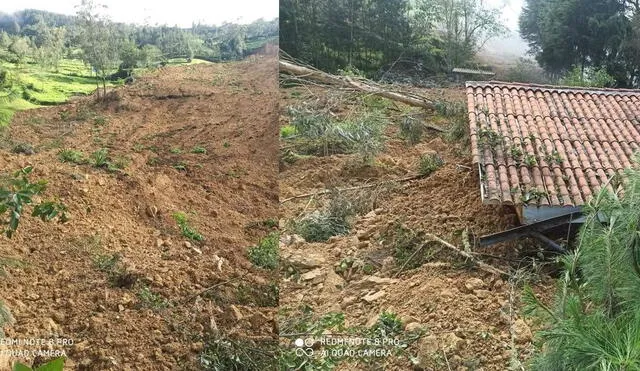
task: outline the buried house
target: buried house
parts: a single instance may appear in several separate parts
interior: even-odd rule
[[[580,221],[582,207],[603,187],[613,188],[617,186],[616,174],[631,166],[635,153],[640,146],[640,91],[547,86],[489,81],[466,83],[473,163],[479,170],[482,202],[488,204],[510,205],[514,207],[523,226],[494,235],[481,238],[480,245],[487,245],[527,235],[539,239],[553,249],[559,249],[558,245],[546,237],[546,230],[569,225]]]

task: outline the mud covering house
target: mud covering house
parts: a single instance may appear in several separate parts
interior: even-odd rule
[[[482,203],[514,206],[522,224],[533,224],[572,214],[579,215],[582,207],[603,187],[615,186],[616,175],[632,164],[635,153],[640,146],[640,90],[592,89],[509,83],[490,81],[466,82],[471,148],[474,164],[479,172]]]

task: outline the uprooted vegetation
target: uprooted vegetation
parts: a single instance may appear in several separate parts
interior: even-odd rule
[[[298,111],[284,110],[281,125],[281,163],[280,186],[283,229],[280,248],[283,277],[280,290],[281,328],[296,327],[289,322],[302,316],[300,307],[307,307],[309,325],[297,329],[316,341],[323,336],[323,323],[344,323],[344,333],[333,327],[330,332],[362,335],[386,313],[394,313],[405,333],[420,329],[414,340],[401,347],[405,357],[376,358],[376,366],[388,369],[473,369],[502,370],[525,365],[535,351],[530,324],[523,320],[517,295],[524,281],[540,293],[546,282],[538,272],[527,275],[538,279],[510,280],[510,264],[530,266],[532,259],[519,257],[514,246],[501,245],[483,250],[476,245],[478,236],[503,230],[513,225],[516,216],[508,210],[482,205],[478,186],[479,180],[468,149],[469,138],[464,91],[458,90],[419,91],[418,95],[431,97],[431,111],[424,111],[366,93],[357,93],[306,86],[282,89],[283,107],[295,107]],[[315,151],[306,151],[295,121],[303,117],[312,118],[327,127],[351,120],[363,111],[374,113],[384,124],[380,129],[380,143],[384,143],[368,163],[362,162],[362,155],[338,140],[316,142]],[[347,346],[336,353],[315,352],[303,362],[285,354],[283,361],[289,367],[319,367],[361,370],[372,369],[366,360],[343,356],[359,348]],[[293,338],[282,342],[289,353],[299,352]],[[365,207],[357,207],[357,199],[368,200]]]
[[[19,193],[24,214],[11,238],[0,237],[0,274],[3,293],[0,320],[5,337],[14,338],[37,338],[64,337],[74,340],[75,346],[55,348],[66,353],[65,369],[117,369],[131,365],[141,368],[225,369],[233,360],[250,358],[255,361],[238,363],[237,370],[258,364],[266,369],[275,362],[276,350],[264,357],[264,344],[275,343],[274,317],[279,295],[272,271],[254,266],[245,249],[276,229],[277,140],[272,136],[276,114],[276,61],[271,58],[230,64],[204,64],[165,68],[137,79],[136,83],[113,91],[108,100],[98,102],[88,97],[60,106],[18,112],[0,135],[0,161],[5,169],[24,169],[24,163],[33,164],[33,174],[13,177],[31,191]],[[37,364],[32,357],[0,358],[0,369],[7,369],[17,361],[31,365]],[[228,339],[239,344],[254,344],[253,348],[240,349],[242,356],[225,343]],[[275,259],[272,254],[256,255],[269,266]],[[204,76],[223,75],[215,87]],[[254,100],[253,106],[237,111],[241,101]],[[61,218],[64,223],[45,223],[39,220]],[[48,179],[46,190],[34,179]],[[36,218],[28,218],[34,206],[38,211]],[[263,92],[258,100],[253,96],[256,89]],[[277,244],[277,237],[271,237],[271,247]],[[157,97],[176,96],[159,102]],[[216,138],[220,140],[203,142],[203,138]],[[248,139],[246,133],[260,133]]]

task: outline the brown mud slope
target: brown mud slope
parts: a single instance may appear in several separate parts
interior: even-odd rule
[[[341,370],[505,370],[525,362],[533,350],[531,329],[519,314],[517,302],[522,288],[515,285],[516,279],[501,278],[470,267],[463,259],[438,243],[428,241],[423,248],[424,263],[417,267],[405,267],[398,277],[401,265],[394,261],[394,250],[400,246],[397,233],[399,225],[433,234],[462,248],[463,234],[468,233],[472,251],[516,258],[512,246],[495,246],[484,251],[473,245],[473,237],[500,231],[514,225],[516,218],[514,211],[481,204],[478,173],[472,166],[467,146],[447,138],[445,134],[430,131],[414,146],[407,145],[398,135],[397,109],[386,109],[388,124],[384,151],[377,156],[375,165],[359,165],[355,155],[300,158],[295,163],[281,163],[280,184],[281,200],[333,186],[343,187],[401,178],[416,174],[416,165],[422,154],[437,153],[444,161],[444,165],[425,178],[400,183],[381,191],[376,188],[360,191],[354,197],[366,197],[367,192],[380,192],[371,209],[356,217],[348,235],[331,237],[326,243],[310,243],[289,231],[280,239],[286,273],[280,291],[280,309],[298,314],[301,307],[311,308],[316,318],[329,313],[343,313],[346,328],[372,328],[382,313],[395,313],[403,323],[405,339],[421,333],[418,341],[408,341],[408,348],[387,357],[359,357],[337,355]],[[288,124],[287,107],[323,99],[336,93],[321,89],[282,89],[281,124]],[[281,205],[281,219],[292,220],[321,208],[326,195],[292,200]],[[424,91],[420,93],[463,103],[463,91],[449,90],[444,92]],[[438,116],[427,116],[427,123],[448,127],[448,119]],[[510,270],[503,260],[492,260],[484,256],[484,260],[503,270]],[[294,323],[290,314],[280,319],[282,326]],[[541,291],[544,286],[540,283],[534,290]],[[342,108],[333,112],[339,117]]]
[[[70,357],[66,369],[170,370],[199,368],[199,355],[217,333],[228,337],[250,335],[255,340],[274,339],[274,303],[252,301],[246,293],[265,292],[273,278],[253,267],[246,257],[247,249],[270,231],[259,222],[277,218],[278,197],[277,178],[277,61],[272,57],[228,64],[208,64],[168,67],[149,73],[131,85],[109,93],[108,102],[96,103],[89,96],[64,106],[20,112],[3,135],[0,168],[10,172],[28,165],[35,167],[31,179],[45,179],[50,182],[44,198],[58,198],[69,207],[71,220],[65,224],[47,223],[25,216],[14,238],[0,237],[0,263],[4,276],[0,282],[0,296],[16,321],[2,326],[7,338],[65,338],[73,341],[73,346],[53,346]],[[86,164],[61,163],[57,155],[63,148],[82,152],[86,156],[105,147],[112,162],[125,168],[111,171]],[[190,226],[205,237],[203,242],[184,237],[172,214],[183,211]],[[18,143],[28,143],[36,149],[33,155],[11,153]],[[12,346],[11,350],[36,350],[50,347]],[[206,287],[228,282],[205,292]],[[32,356],[21,360],[32,362]]]

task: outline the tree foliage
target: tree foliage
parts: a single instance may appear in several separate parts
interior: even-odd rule
[[[565,269],[558,283],[555,300],[551,306],[543,305],[528,288],[525,293],[526,313],[533,315],[547,325],[540,335],[545,344],[542,351],[535,357],[532,369],[549,371],[560,370],[640,370],[640,275],[640,170],[628,170],[623,196],[619,190],[614,193],[604,189],[584,208],[587,213],[586,221],[581,230],[577,249],[562,259]]]
[[[499,34],[503,29],[499,22],[498,11],[485,7],[480,0],[327,0],[308,2],[293,0],[284,0],[280,2],[281,26],[281,48],[293,57],[303,60],[321,69],[330,71],[345,70],[355,68],[368,74],[376,73],[382,68],[398,63],[420,63],[433,72],[441,72],[452,67],[471,63],[480,46],[489,38]]]
[[[105,5],[100,5],[91,0],[82,0],[77,13],[77,23],[80,29],[79,39],[83,60],[93,68],[97,76],[101,79],[103,86],[103,95],[106,95],[106,79],[109,73],[119,65],[119,56],[117,36],[109,18],[101,12]]]
[[[529,43],[531,53],[535,55],[537,60],[548,72],[558,75],[563,75],[577,67],[583,70],[590,68],[597,70],[604,68],[615,80],[617,87],[630,87],[639,85],[640,47],[639,41],[640,29],[638,21],[639,3],[616,0],[527,0],[519,20],[521,36]]]

